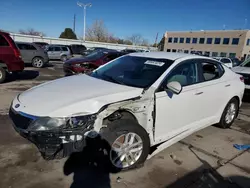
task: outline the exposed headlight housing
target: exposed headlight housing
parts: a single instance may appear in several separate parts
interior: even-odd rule
[[[28,131],[46,131],[51,130],[70,129],[84,129],[89,128],[94,125],[94,122],[96,118],[96,115],[87,115],[83,116],[79,116],[66,118],[57,118],[45,117],[41,117],[31,123],[28,128]]]

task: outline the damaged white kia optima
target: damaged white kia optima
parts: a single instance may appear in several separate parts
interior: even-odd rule
[[[110,149],[106,152],[109,157],[109,161],[112,166],[119,169],[126,169],[135,167],[145,161],[150,154],[150,149],[155,145],[162,144],[166,147],[203,128],[215,124],[223,128],[229,128],[238,114],[245,88],[243,77],[235,73],[219,62],[213,59],[196,55],[160,52],[150,52],[148,53],[135,53],[123,56],[108,63],[98,68],[89,75],[80,75],[62,78],[32,88],[20,94],[13,100],[9,114],[14,124],[14,128],[23,136],[35,144],[45,159],[51,159],[69,156],[73,152],[81,151],[85,147],[87,138],[94,138],[98,136],[104,140],[110,145]]]

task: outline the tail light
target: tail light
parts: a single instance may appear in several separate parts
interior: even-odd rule
[[[21,54],[19,50],[15,48],[13,48],[15,57],[17,58],[21,58]]]
[[[240,80],[244,83],[244,77],[242,76],[240,76]]]

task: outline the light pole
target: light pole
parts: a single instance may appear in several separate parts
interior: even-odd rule
[[[90,3],[85,4],[78,2],[77,1],[77,5],[80,7],[83,7],[84,13],[84,21],[83,36],[83,41],[85,41],[85,35],[86,21],[86,7],[90,7],[93,5]]]

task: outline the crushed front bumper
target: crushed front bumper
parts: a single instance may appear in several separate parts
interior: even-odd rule
[[[44,159],[49,160],[58,159],[63,158],[68,156],[72,153],[82,151],[82,150],[86,144],[85,141],[85,134],[91,130],[87,129],[83,130],[82,129],[74,130],[75,129],[70,130],[62,129],[58,130],[44,131],[28,131],[27,129],[29,125],[33,120],[23,116],[11,109],[10,108],[9,115],[13,122],[13,126],[16,131],[23,137],[27,139],[31,142],[36,145]]]

